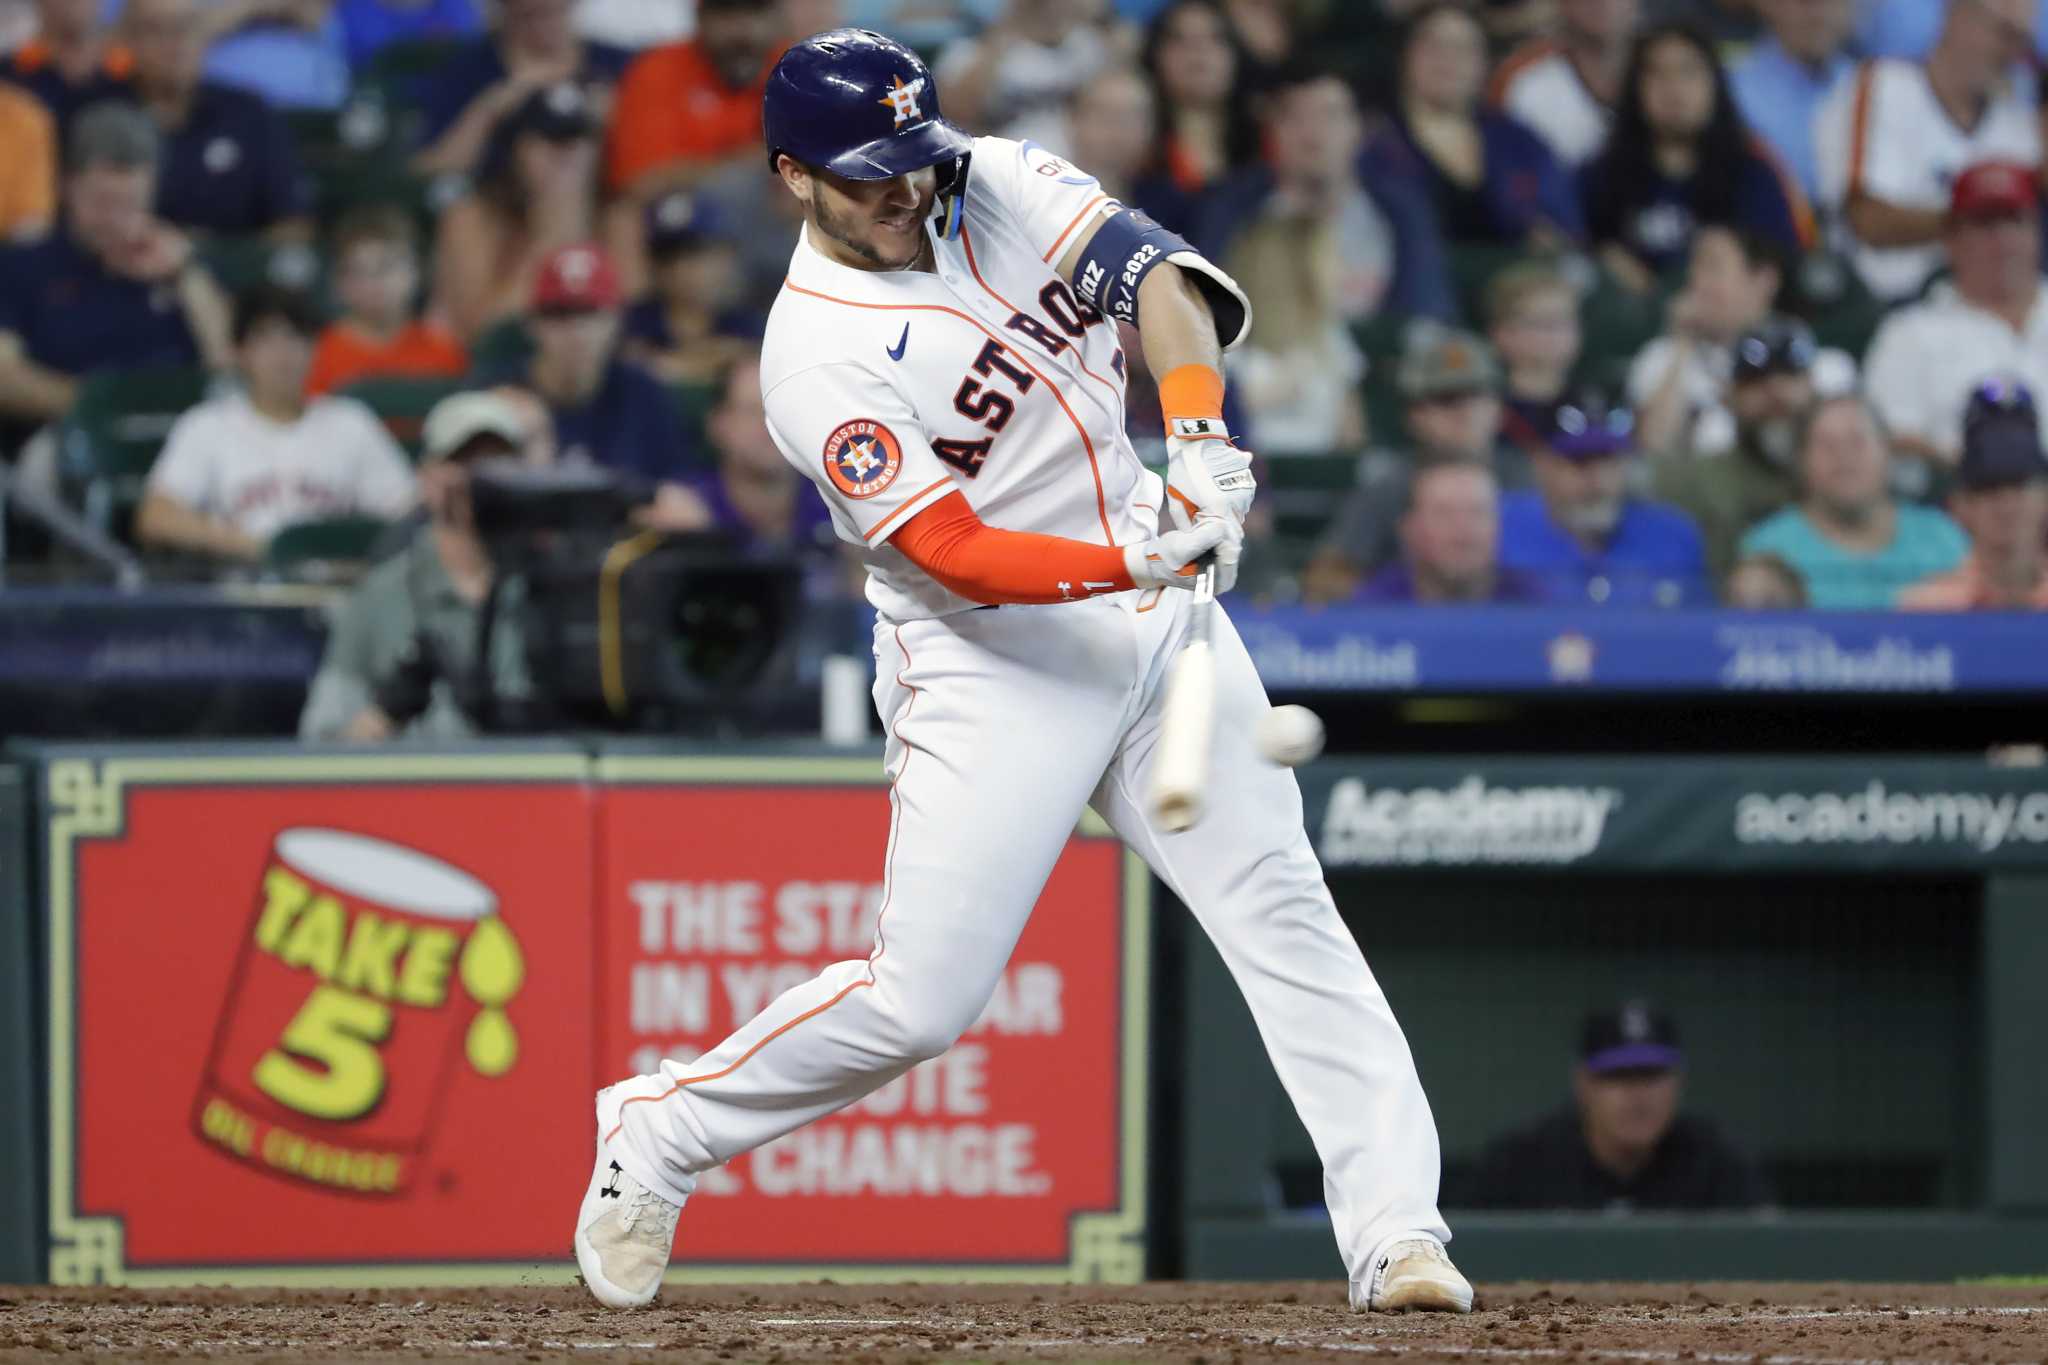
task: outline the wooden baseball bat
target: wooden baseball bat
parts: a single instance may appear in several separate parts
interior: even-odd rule
[[[1159,738],[1153,760],[1150,800],[1155,824],[1171,834],[1191,829],[1202,817],[1214,730],[1215,668],[1211,636],[1215,597],[1215,570],[1212,564],[1202,570],[1196,584],[1186,640],[1170,670]]]

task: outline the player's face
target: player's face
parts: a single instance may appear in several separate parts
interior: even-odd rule
[[[839,250],[827,253],[854,267],[877,270],[901,270],[915,266],[926,246],[924,224],[931,211],[936,192],[937,172],[929,167],[886,181],[853,181],[824,172],[807,175],[809,217],[813,226]]]

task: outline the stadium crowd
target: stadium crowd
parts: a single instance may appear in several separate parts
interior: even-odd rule
[[[850,22],[889,31],[931,55],[953,121],[1057,149],[1232,271],[1256,303],[1254,339],[1231,359],[1233,427],[1261,457],[1262,497],[1242,591],[1279,601],[1955,609],[2048,607],[2048,479],[2035,402],[2048,400],[2048,320],[2040,216],[2047,28],[2036,0],[32,0],[0,0],[0,444],[14,491],[7,559],[61,575],[70,552],[21,509],[54,503],[185,572],[278,572],[337,543],[318,528],[413,519],[416,531],[365,588],[422,615],[481,597],[491,573],[464,518],[463,469],[478,454],[614,469],[640,489],[636,523],[674,532],[719,528],[745,547],[811,561],[814,592],[854,592],[816,495],[776,452],[762,425],[754,356],[799,220],[763,162],[758,105],[764,76],[789,37]],[[1142,454],[1160,450],[1157,404],[1133,366],[1132,434]],[[349,638],[368,651],[380,630],[358,611]]]

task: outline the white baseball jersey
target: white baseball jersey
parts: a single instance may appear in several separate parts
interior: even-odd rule
[[[769,428],[784,456],[820,488],[840,537],[859,548],[869,570],[868,598],[894,621],[944,615],[977,605],[939,585],[886,542],[912,516],[957,490],[988,525],[1112,546],[1156,535],[1162,482],[1144,467],[1124,432],[1126,360],[1114,324],[1078,298],[1054,267],[1088,223],[1119,208],[1095,180],[1037,145],[984,136],[975,142],[961,233],[949,241],[928,227],[936,255],[935,271],[864,272],[825,258],[802,232],[764,337],[761,379]]]

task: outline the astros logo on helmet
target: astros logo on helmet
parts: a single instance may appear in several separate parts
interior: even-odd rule
[[[824,451],[824,465],[829,477],[838,489],[850,498],[863,499],[877,495],[892,483],[901,466],[901,448],[897,439],[887,427],[868,419],[856,419],[842,424],[828,436]]]

